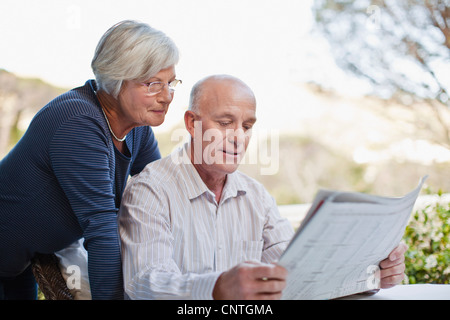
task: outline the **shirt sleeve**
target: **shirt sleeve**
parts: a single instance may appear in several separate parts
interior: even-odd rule
[[[125,292],[132,299],[197,299],[206,300],[211,299],[214,286],[221,272],[203,274],[191,273],[182,273],[173,258],[174,238],[171,232],[168,202],[164,192],[139,177],[139,179],[131,179],[124,192],[119,217],[119,224],[122,243],[122,250]]]
[[[264,246],[261,261],[267,263],[277,262],[291,240],[294,234],[293,228],[290,222],[285,218],[281,217],[275,199],[268,194],[266,196],[266,204],[267,208],[266,215],[266,220],[263,233]]]
[[[114,201],[113,182],[110,173],[110,161],[108,144],[106,136],[99,122],[88,116],[77,116],[68,120],[58,128],[51,142],[49,153],[53,170],[60,186],[64,191],[82,229],[85,240],[85,246],[88,252],[88,267],[91,290],[93,299],[123,299],[123,287],[120,250],[120,239],[118,234],[117,211]]]

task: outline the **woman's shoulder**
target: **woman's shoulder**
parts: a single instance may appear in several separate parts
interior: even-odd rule
[[[84,143],[95,143],[100,147],[106,146],[108,128],[104,119],[100,108],[97,104],[94,92],[86,87],[88,83],[85,86],[73,89],[57,97],[45,106],[34,116],[21,140],[21,145],[27,146],[26,149],[32,148],[46,152],[45,150],[53,149],[58,146],[57,150],[63,146],[81,145]]]
[[[100,109],[97,100],[88,80],[85,85],[77,88],[75,88],[62,94],[51,101],[40,110],[33,119],[34,121],[45,120],[50,118],[54,121],[63,121],[72,117],[81,115],[90,116],[95,118],[100,115]]]
[[[35,115],[30,124],[30,128],[46,128],[46,131],[55,130],[55,131],[63,125],[70,125],[72,121],[76,126],[76,123],[81,123],[85,126],[89,126],[90,121],[97,123],[102,122],[102,116],[100,107],[88,80],[85,85],[71,90],[55,98],[46,105]]]

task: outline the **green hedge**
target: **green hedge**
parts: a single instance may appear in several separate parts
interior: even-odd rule
[[[444,203],[441,198],[443,194],[439,193],[439,200],[434,204],[428,205],[422,209],[416,211],[410,220],[405,232],[404,241],[409,247],[405,256],[406,274],[407,276],[406,283],[412,284],[423,283],[448,284],[450,279],[450,203]]]

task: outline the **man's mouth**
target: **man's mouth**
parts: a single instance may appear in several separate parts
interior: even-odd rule
[[[235,157],[240,155],[241,153],[242,152],[238,152],[232,151],[223,150],[221,151],[227,155],[231,156],[235,156]]]

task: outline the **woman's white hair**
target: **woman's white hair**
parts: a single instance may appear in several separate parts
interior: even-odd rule
[[[153,28],[147,24],[141,22],[129,20],[125,20],[113,26],[103,35],[98,44],[91,65],[93,72],[95,76],[98,88],[117,98],[122,86],[123,81],[129,80],[144,81],[150,78],[156,74],[161,70],[176,64],[179,59],[179,53],[178,49],[172,40],[162,32]]]

